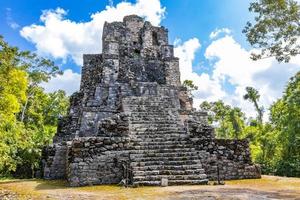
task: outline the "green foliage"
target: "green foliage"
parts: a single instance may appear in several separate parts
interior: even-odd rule
[[[183,86],[184,86],[190,91],[196,90],[199,88],[195,85],[194,84],[192,80],[186,80],[183,82]]]
[[[262,169],[264,173],[275,173],[280,175],[293,176],[300,176],[300,114],[300,93],[299,74],[292,78],[289,84],[282,99],[279,100],[270,107],[271,115],[271,124],[262,124],[263,109],[258,106],[259,94],[254,88],[247,88],[247,93],[244,98],[249,100],[253,103],[258,114],[258,121],[260,125],[256,131],[251,127],[251,137],[253,141],[252,152],[254,156],[254,160],[262,165]],[[289,62],[290,58],[300,53],[299,37],[300,33],[300,8],[296,1],[290,0],[258,0],[250,5],[249,10],[257,14],[254,25],[248,22],[243,32],[245,33],[250,44],[255,47],[260,49],[260,53],[252,53],[252,59],[255,60],[271,57],[275,57],[280,62]]]
[[[289,62],[290,58],[299,54],[300,52],[299,38],[300,32],[300,8],[296,1],[292,0],[257,0],[251,4],[248,11],[256,13],[255,23],[248,22],[243,32],[245,33],[250,44],[256,48],[261,52],[252,54],[252,59],[255,60],[271,57],[275,57],[279,62]]]
[[[260,96],[258,92],[255,88],[251,87],[246,87],[246,94],[244,95],[244,99],[247,100],[248,100],[253,103],[258,114],[258,121],[261,125],[263,122],[263,107],[259,107],[258,103]]]
[[[252,102],[257,112],[257,119],[247,119],[242,111],[238,108],[233,108],[229,105],[225,105],[222,101],[212,102],[204,102],[200,105],[201,109],[207,111],[209,115],[209,122],[216,126],[216,135],[220,138],[247,138],[251,141],[250,146],[253,161],[260,164],[264,174],[274,174],[288,176],[296,176],[300,177],[300,71],[295,76],[291,78],[284,92],[283,97],[275,102],[270,108],[270,118],[269,122],[263,122],[263,108],[259,106],[259,100],[260,96],[257,90],[251,87],[247,87],[244,99]]]
[[[257,129],[257,134],[254,141],[251,142],[259,148],[259,152],[258,150],[255,158],[254,156],[254,161],[260,164],[261,166],[262,172],[265,174],[274,174],[276,170],[276,166],[278,161],[279,161],[280,155],[281,146],[278,139],[278,130],[274,129],[274,128],[270,123],[266,123],[262,125],[260,125]]]
[[[300,71],[295,76],[291,78],[284,93],[283,97],[276,102],[271,106],[271,120],[274,125],[279,132],[279,141],[282,146],[281,159],[279,163],[279,168],[277,173],[281,175],[292,176],[300,176],[300,113]],[[288,167],[287,171],[283,170]]]
[[[9,46],[0,36],[0,175],[10,175],[21,168],[29,168],[33,173],[33,169],[37,167],[40,159],[41,149],[45,144],[49,144],[56,130],[58,115],[65,115],[68,104],[68,99],[63,91],[59,91],[48,94],[38,84],[44,81],[48,81],[51,77],[61,73],[52,61],[38,57],[38,56],[27,51],[20,51],[18,48]]]
[[[245,123],[244,121],[245,119],[245,115],[240,109],[236,107],[232,108],[231,106],[227,105],[225,105],[223,101],[211,102],[204,101],[200,106],[201,109],[208,112],[209,116],[209,122],[212,124],[216,125],[216,136],[219,138],[241,138]]]
[[[198,89],[198,86],[194,85],[193,81],[191,80],[185,80],[183,83],[183,85],[187,90],[189,97],[193,98],[191,97],[193,97],[192,93],[193,91]]]

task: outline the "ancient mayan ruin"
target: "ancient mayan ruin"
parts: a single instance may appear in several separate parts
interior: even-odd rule
[[[216,180],[218,176],[223,180],[234,179],[260,178],[260,168],[252,163],[248,140],[227,140],[215,138],[213,128],[207,123],[207,113],[196,111],[192,106],[192,100],[186,88],[180,84],[179,59],[174,57],[173,46],[168,44],[168,30],[163,27],[154,27],[150,23],[135,15],[125,16],[122,22],[105,23],[103,31],[102,41],[103,47],[102,54],[84,55],[80,91],[71,96],[69,114],[60,120],[57,133],[53,141],[53,145],[46,147],[43,153],[43,176],[47,179],[67,179],[71,186],[124,183],[135,186],[147,185],[205,184],[210,180]]]

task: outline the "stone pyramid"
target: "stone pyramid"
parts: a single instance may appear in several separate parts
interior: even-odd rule
[[[77,186],[101,184],[113,184],[122,183],[132,185],[168,185],[191,184],[206,184],[209,180],[224,179],[260,178],[260,168],[251,162],[248,140],[231,140],[215,139],[212,127],[207,124],[207,113],[196,111],[192,106],[192,101],[186,88],[180,84],[179,59],[174,57],[173,46],[168,44],[168,30],[163,27],[157,27],[135,15],[125,16],[122,22],[105,23],[102,38],[102,54],[84,55],[80,91],[71,96],[71,103],[68,115],[60,120],[57,133],[53,141],[53,145],[46,147],[43,153],[43,174],[45,179],[67,179],[71,186]]]

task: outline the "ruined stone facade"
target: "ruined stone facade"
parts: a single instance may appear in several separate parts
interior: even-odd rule
[[[217,179],[218,171],[221,179],[232,179],[255,178],[260,177],[260,169],[251,162],[248,140],[227,140],[215,139],[212,127],[207,124],[207,113],[195,111],[192,107],[192,100],[188,95],[187,89],[180,84],[179,59],[174,57],[173,46],[168,44],[168,31],[163,27],[154,27],[150,23],[135,15],[124,17],[123,22],[105,23],[102,38],[103,47],[102,54],[84,55],[80,91],[72,95],[69,114],[60,121],[53,145],[44,149],[43,170],[44,179],[67,179],[71,186],[120,183],[121,181],[134,185],[160,185],[162,180],[169,185],[186,184],[206,184],[209,179],[213,180]]]

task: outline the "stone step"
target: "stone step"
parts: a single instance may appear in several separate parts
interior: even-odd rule
[[[172,100],[170,97],[164,96],[149,96],[145,97],[139,96],[141,97],[134,96],[136,97],[131,96],[133,97],[124,98],[123,101],[129,105],[139,103],[146,103],[144,102],[149,103],[149,102],[153,103],[151,102],[162,103],[170,103],[171,99]]]
[[[126,106],[137,106],[135,107],[142,106],[150,106],[161,105],[165,105],[169,107],[173,107],[177,105],[171,103],[169,103],[173,101],[171,99],[161,98],[162,99],[158,99],[152,100],[154,99],[138,100],[130,100],[130,102],[125,102]]]
[[[143,102],[148,101],[150,100],[158,102],[161,101],[169,101],[172,99],[168,96],[157,96],[159,95],[154,96],[150,95],[152,96],[137,96],[125,97],[123,100],[126,102],[130,102],[130,103],[132,102],[137,103],[134,101]]]
[[[205,170],[203,169],[194,169],[192,170],[161,170],[145,171],[134,171],[134,175],[136,176],[140,176],[157,175],[184,175],[201,174],[205,174]]]
[[[151,132],[156,133],[175,133],[186,134],[187,136],[187,133],[183,128],[174,126],[159,126],[155,127],[154,125],[144,126],[143,128],[140,124],[139,126],[131,126],[130,128],[130,132],[135,133],[147,133]]]
[[[133,129],[129,131],[131,132],[129,133],[142,136],[148,136],[146,137],[152,136],[156,137],[161,135],[165,136],[169,136],[182,137],[189,138],[190,135],[184,131],[180,130],[149,130],[143,131],[145,130],[135,130]]]
[[[159,181],[163,178],[167,178],[169,180],[167,181],[176,180],[202,180],[207,178],[207,175],[205,174],[192,174],[190,175],[157,175],[139,176],[134,176],[133,178],[133,182],[146,181],[144,180],[151,181]]]
[[[142,186],[160,186],[161,185],[161,181],[137,181],[133,183],[134,188],[135,187]]]
[[[148,132],[143,133],[137,132],[139,133],[133,133],[131,134],[132,138],[147,139],[149,139],[148,141],[153,141],[151,140],[150,139],[155,139],[155,138],[159,139],[161,138],[164,140],[155,140],[158,141],[176,141],[176,138],[178,138],[178,141],[183,141],[189,140],[189,137],[186,135],[182,133],[155,133],[151,132],[147,133]],[[169,140],[165,140],[169,138],[171,139]],[[141,140],[136,140],[139,141]],[[191,143],[192,145],[192,142]]]
[[[146,112],[148,111],[152,113],[160,112],[164,111],[166,114],[169,110],[169,112],[173,112],[179,109],[177,107],[173,105],[169,105],[165,103],[158,103],[156,104],[146,104],[132,105],[134,104],[128,105],[129,104],[123,106],[124,110],[125,110],[129,111],[133,113],[140,112]]]
[[[136,134],[132,135],[136,138],[141,139],[148,139],[146,138],[152,139],[156,138],[157,139],[161,138],[165,140],[163,141],[168,141],[175,140],[177,137],[179,141],[180,140],[187,140],[188,138],[189,137],[183,134],[168,134],[170,133],[164,134],[157,134],[149,133],[147,134]]]
[[[134,157],[133,160],[135,162],[139,162],[156,161],[178,161],[182,160],[183,157],[188,159],[193,160],[199,159],[199,156],[197,155],[193,156],[189,155],[190,156],[186,156],[172,157]]]
[[[168,133],[162,132],[157,132],[159,133],[153,132],[137,132],[139,133],[133,132],[131,136],[135,137],[136,138],[154,138],[166,138],[164,139],[170,138],[174,138],[174,139],[178,138],[178,140],[183,140],[183,139],[187,140],[191,137],[185,133],[177,132],[179,133],[173,132],[166,132]]]
[[[168,181],[168,185],[206,185],[208,183],[208,179],[203,179],[201,180],[172,180]]]
[[[143,105],[142,107],[127,107],[127,111],[131,114],[143,114],[141,115],[148,113],[151,115],[151,114],[156,115],[159,113],[166,115],[172,114],[173,115],[178,115],[177,110],[178,112],[178,108],[172,107],[168,107],[164,105],[152,106],[147,106]]]
[[[148,117],[146,116],[151,116],[164,117],[162,116],[171,117],[175,117],[179,116],[178,111],[178,109],[169,109],[159,108],[159,110],[156,110],[150,109],[146,111],[131,111],[130,114],[131,117],[136,116],[143,116]]]
[[[134,154],[144,154],[146,156],[147,154],[156,153],[177,153],[181,152],[179,153],[186,152],[191,152],[195,151],[195,148],[174,148],[172,149],[147,149],[135,150],[131,150],[131,153]]]
[[[186,144],[191,144],[191,142],[190,141],[182,140],[178,140],[164,141],[166,140],[154,141],[150,140],[150,141],[141,140],[137,142],[139,143],[137,144],[142,145],[170,145],[174,144],[172,145],[183,144],[181,145]]]
[[[161,160],[157,161],[158,160],[153,161],[139,162],[132,162],[129,164],[133,167],[144,166],[163,165],[163,166],[170,165],[197,165],[201,166],[201,163],[199,159],[192,160],[186,159],[183,157],[182,156],[182,160],[172,161],[167,160],[165,161]]]
[[[186,132],[182,131],[158,131],[160,130],[156,131],[140,131],[132,130],[131,133],[133,135],[144,137],[144,136],[147,137],[151,136],[158,137],[162,136],[164,137],[168,136],[183,137],[188,138],[189,135]]]
[[[166,122],[158,119],[158,120],[153,121],[147,120],[149,121],[134,121],[136,122],[131,121],[128,123],[132,126],[130,127],[143,128],[170,128],[184,128],[184,126],[180,123],[182,122],[178,122],[172,121]]]
[[[180,120],[179,116],[173,116],[167,115],[163,116],[163,115],[158,116],[154,116],[150,115],[145,116],[135,115],[137,116],[133,116],[129,117],[129,120],[132,121],[144,121],[142,120],[146,121],[153,120],[151,121],[156,120],[162,120],[171,122],[173,121],[180,122]]]
[[[146,100],[148,101],[139,101],[131,100],[131,102],[129,103],[125,103],[126,106],[130,108],[148,107],[157,107],[162,106],[170,108],[175,108],[175,105],[171,104],[170,105],[170,100],[168,103],[168,100],[155,100],[150,101],[151,99]]]
[[[164,104],[151,105],[147,105],[145,104],[137,106],[130,105],[130,106],[127,105],[123,107],[125,111],[129,111],[131,113],[146,112],[148,111],[153,113],[165,111],[165,114],[168,110],[170,112],[174,112],[175,114],[176,108],[177,107],[172,106],[168,106],[163,103]]]
[[[180,124],[181,121],[177,119],[167,118],[157,118],[149,116],[147,118],[145,117],[138,117],[135,119],[130,119],[131,124],[143,123],[147,124],[151,123],[158,124]]]
[[[180,123],[154,123],[147,121],[148,122],[143,122],[135,123],[129,122],[130,126],[133,128],[146,129],[150,129],[151,131],[151,129],[155,130],[159,128],[168,130],[169,129],[184,129],[185,127]]]
[[[151,145],[145,145],[147,144],[142,145],[138,144],[140,145],[135,145],[133,148],[136,150],[143,150],[160,149],[170,149],[187,148],[194,148],[194,145],[192,144],[167,144],[169,145],[165,144]]]
[[[204,179],[202,180],[172,180],[168,181],[168,185],[206,185],[208,183],[208,179]],[[159,186],[161,185],[161,181],[137,181],[132,184],[135,186]]]
[[[139,114],[143,114],[147,115],[148,113],[155,114],[167,114],[172,113],[173,110],[175,114],[176,113],[178,112],[178,108],[173,108],[175,109],[169,109],[163,110],[165,109],[161,109],[158,111],[152,111],[154,110],[147,111],[143,111],[137,112],[133,111],[130,113],[134,114],[138,113]]]
[[[135,97],[131,96],[133,97],[128,97],[127,99],[126,96],[123,100],[129,105],[137,103],[145,103],[145,102],[149,104],[149,102],[154,103],[166,103],[170,104],[171,98],[166,96],[146,96],[148,97],[144,96],[138,96],[140,97],[136,96]]]
[[[130,121],[130,126],[132,130],[150,130],[148,131],[154,130],[152,131],[159,130],[165,131],[178,130],[184,130],[184,127],[180,124],[174,123],[176,124],[164,123],[157,123],[159,124],[153,123],[131,123]]]
[[[152,129],[154,130],[158,128],[162,128],[166,129],[168,128],[173,129],[175,128],[180,129],[186,128],[179,122],[159,122],[149,121],[145,121],[131,122],[130,120],[129,125],[130,123],[131,127],[135,128]]]
[[[170,119],[176,120],[180,119],[180,115],[179,117],[178,113],[166,113],[162,112],[155,114],[153,114],[150,112],[146,114],[142,114],[139,112],[135,112],[137,113],[130,113],[129,118],[130,119],[132,120],[141,118],[141,119],[145,118],[146,119],[153,118]]]
[[[171,165],[156,165],[140,166],[136,166],[132,167],[133,173],[135,172],[133,171],[145,171],[162,170],[189,170],[198,169],[202,169],[202,166],[198,164],[194,164],[190,165],[177,165],[179,166]]]
[[[132,134],[131,135],[148,138],[149,137],[162,137],[166,138],[167,137],[171,137],[186,138],[186,139],[190,138],[190,135],[183,131],[165,131],[140,131],[133,130],[129,132]]]
[[[176,109],[167,109],[165,110],[160,108],[159,110],[155,111],[156,110],[151,110],[151,109],[148,111],[134,111],[130,112],[131,116],[130,114],[131,117],[138,116],[145,116],[145,117],[149,116],[164,117],[162,116],[171,117],[175,117],[179,116],[178,114],[178,110]]]
[[[189,139],[190,136],[187,134],[181,121],[176,106],[172,104],[172,100],[169,98],[157,96],[153,97],[132,97],[123,99],[124,109],[130,113],[129,121],[134,149],[130,151],[131,166],[133,175],[133,185],[161,185],[161,178],[168,178],[169,185],[186,184],[207,184],[207,177],[200,161],[198,153],[195,149],[193,143]]]
[[[152,110],[154,109],[150,109],[147,111],[138,111],[130,112],[129,118],[132,119],[138,118],[139,117],[143,118],[143,117],[147,118],[151,116],[151,117],[160,118],[178,119],[179,117],[178,111],[177,110],[171,111],[167,109],[165,111],[164,108],[160,108],[159,110],[155,111]]]
[[[181,121],[170,120],[166,121],[159,119],[153,119],[151,120],[147,120],[149,121],[144,120],[130,121],[130,124],[134,127],[142,126],[145,127],[149,127],[146,125],[155,125],[161,127],[178,127],[178,128],[182,126],[180,122]]]
[[[175,142],[179,142],[179,143],[183,142],[187,142],[187,138],[185,137],[170,137],[168,138],[161,136],[156,138],[154,137],[155,138],[143,137],[136,137],[131,140],[134,140],[136,142],[144,142],[146,143],[151,142],[156,143],[163,142],[161,143],[166,142],[171,142],[171,143]],[[188,142],[190,143],[189,140]]]
[[[136,158],[140,158],[157,157],[178,157],[187,156],[185,157],[190,156],[198,156],[198,153],[196,151],[188,152],[176,152],[172,151],[174,152],[170,152],[156,153],[157,152],[144,154],[142,153],[133,153],[133,151],[130,155],[131,160],[132,159]]]

